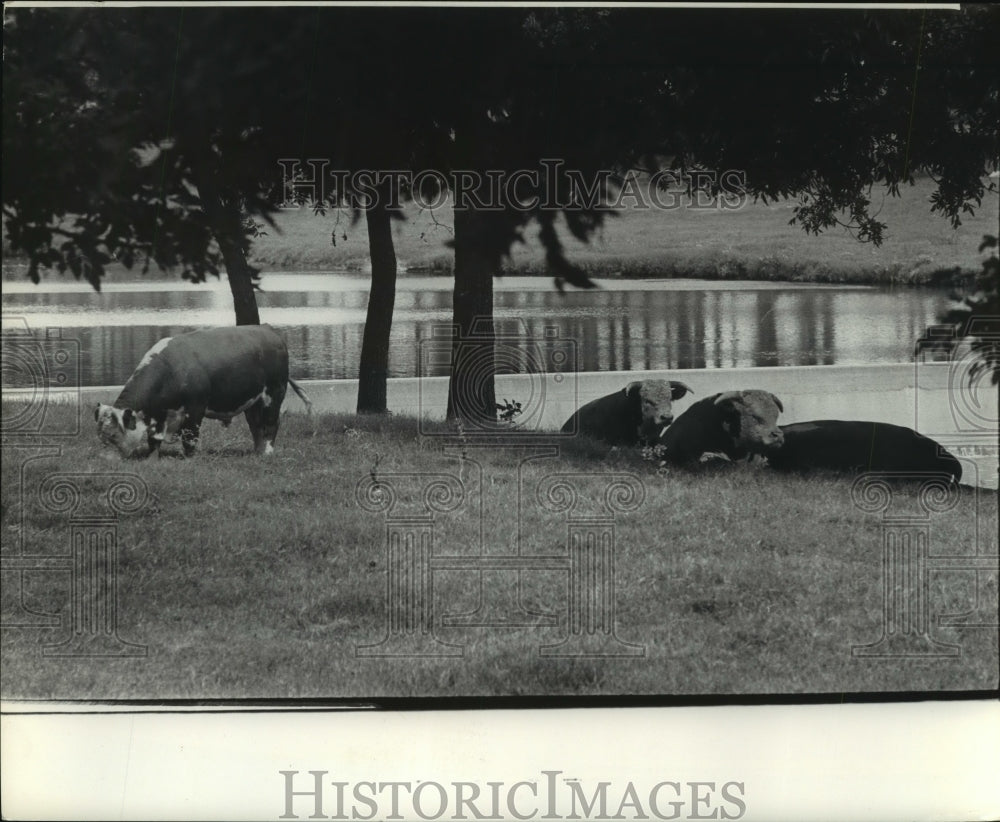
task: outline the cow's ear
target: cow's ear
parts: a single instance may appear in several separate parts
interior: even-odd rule
[[[730,391],[719,394],[714,401],[714,406],[718,407],[722,416],[721,428],[731,437],[738,437],[740,430],[740,411],[737,407],[743,400],[741,391]]]
[[[124,409],[122,416],[122,421],[125,428],[129,430],[134,430],[136,427],[136,417],[135,412],[131,409]]]
[[[784,413],[784,409],[782,403],[777,396],[770,392],[769,395],[774,402],[780,412]]]
[[[670,381],[671,391],[671,400],[678,400],[684,397],[688,393],[694,393],[692,389],[684,383],[677,381]]]
[[[642,386],[642,381],[633,381],[624,388],[625,395],[630,398],[637,396]]]

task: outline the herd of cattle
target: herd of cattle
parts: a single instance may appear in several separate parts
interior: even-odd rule
[[[754,389],[719,393],[697,401],[674,420],[671,404],[692,390],[682,382],[655,379],[632,382],[622,390],[590,402],[578,409],[562,427],[562,432],[583,434],[616,446],[662,446],[663,459],[670,465],[691,465],[716,457],[735,461],[761,454],[774,469],[806,471],[813,469],[914,473],[939,472],[961,480],[962,464],[936,442],[908,428],[879,422],[827,420],[778,425],[783,403],[772,393]],[[268,325],[199,330],[159,341],[144,356],[112,405],[99,404],[94,412],[100,438],[126,457],[147,457],[158,450],[162,442],[179,437],[186,455],[194,454],[203,418],[219,419],[227,426],[240,412],[246,415],[257,453],[270,454],[279,425],[281,406],[289,384],[308,406],[310,401],[289,375],[288,352],[283,338]]]
[[[563,426],[563,432],[578,432],[617,445],[662,446],[663,460],[670,465],[689,466],[716,457],[733,461],[765,455],[769,467],[781,470],[809,471],[815,469],[912,473],[946,473],[957,483],[962,477],[962,464],[937,442],[906,427],[871,421],[818,420],[780,426],[777,419],[784,409],[780,400],[772,393],[756,389],[721,392],[697,401],[674,420],[671,403],[691,390],[681,382],[662,380],[647,380],[628,384],[623,390],[583,405]]]

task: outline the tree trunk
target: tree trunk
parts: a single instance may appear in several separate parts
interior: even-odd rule
[[[201,201],[222,254],[233,299],[237,325],[260,325],[260,320],[253,284],[254,270],[247,261],[243,246],[244,234],[239,202],[236,197],[224,197],[216,185],[210,170],[203,165],[196,169],[196,183]]]
[[[390,192],[386,186],[377,192],[378,200],[366,209],[366,220],[372,269],[370,291],[360,359],[357,413],[387,413],[387,383],[389,347],[396,288],[397,264],[391,230],[390,212],[387,206]]]
[[[455,330],[452,347],[452,365],[447,404],[447,418],[465,423],[478,428],[494,428],[496,423],[495,374],[495,330],[493,318],[493,278],[499,270],[500,256],[493,250],[497,247],[489,235],[489,215],[470,208],[454,210],[455,250],[453,318]]]
[[[260,325],[260,318],[253,283],[254,270],[248,263],[242,248],[238,243],[226,242],[217,235],[225,263],[236,316],[236,325]]]

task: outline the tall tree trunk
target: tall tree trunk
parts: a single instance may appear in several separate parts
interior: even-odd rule
[[[233,299],[237,325],[260,325],[260,318],[253,285],[254,270],[247,261],[243,245],[244,233],[239,203],[236,197],[223,195],[214,181],[211,169],[204,164],[195,169],[196,183],[201,201],[222,254]]]
[[[222,250],[233,300],[236,318],[236,325],[260,325],[260,318],[253,283],[254,270],[247,262],[245,253],[240,245],[217,237]]]
[[[387,185],[377,191],[378,200],[365,209],[372,270],[370,291],[360,359],[357,413],[387,413],[387,380],[390,337],[396,289],[397,265],[391,229],[390,212],[388,206],[390,191]]]
[[[493,278],[499,270],[501,256],[495,250],[498,246],[489,233],[489,214],[469,208],[454,210],[455,249],[453,321],[456,328],[452,346],[452,365],[447,404],[447,418],[470,424],[478,428],[492,427],[496,424],[495,373],[495,330],[493,316]]]

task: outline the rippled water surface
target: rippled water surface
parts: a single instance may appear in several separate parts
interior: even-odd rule
[[[572,344],[542,342],[543,358],[555,351],[571,351],[578,371],[602,371],[905,362],[911,360],[914,341],[947,305],[947,295],[937,291],[763,283],[708,282],[689,280],[601,281],[601,290],[556,292],[549,279],[507,278],[497,281],[495,309],[502,356],[514,370],[526,335],[543,341],[552,333]],[[5,329],[26,324],[35,333],[57,328],[61,338],[79,341],[81,385],[123,384],[142,355],[157,339],[200,327],[233,323],[232,300],[226,282],[192,285],[177,281],[109,285],[99,294],[82,284],[56,281],[36,285],[4,282],[3,305]],[[337,274],[268,274],[258,297],[262,321],[281,329],[288,340],[294,377],[306,379],[356,378],[367,302],[367,277]],[[400,277],[391,339],[390,377],[446,374],[434,334],[451,319],[451,281],[444,277]]]

